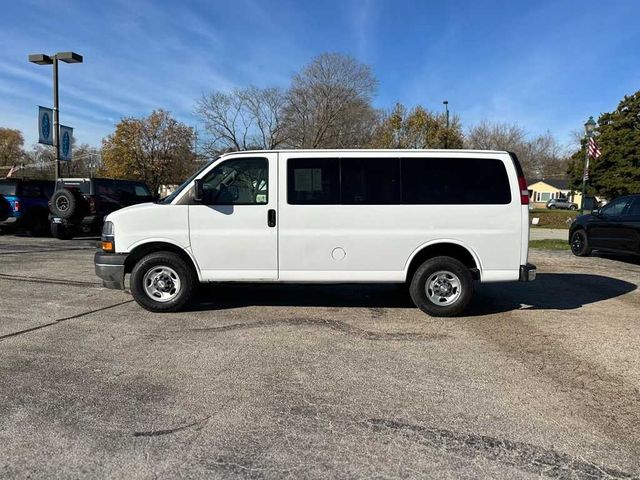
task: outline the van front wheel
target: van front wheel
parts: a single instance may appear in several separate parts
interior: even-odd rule
[[[137,303],[147,310],[154,312],[174,312],[183,308],[190,300],[197,281],[194,272],[186,262],[177,254],[170,252],[156,252],[143,257],[134,267],[131,276],[131,292]]]
[[[435,317],[451,317],[460,315],[467,307],[473,295],[473,280],[470,270],[458,260],[451,257],[439,256],[428,260],[418,267],[411,280],[410,291],[412,299],[416,306],[429,315]]]

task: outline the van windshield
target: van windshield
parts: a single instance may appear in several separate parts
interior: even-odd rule
[[[186,180],[173,192],[167,196],[158,200],[158,203],[165,204],[170,204],[190,183],[203,171],[207,168],[220,157],[219,156],[207,162],[191,176]]]

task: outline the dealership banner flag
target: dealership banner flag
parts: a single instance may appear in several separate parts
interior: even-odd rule
[[[53,145],[53,110],[45,107],[39,106],[38,122],[39,138],[38,142],[44,144],[49,145]]]
[[[72,161],[72,146],[73,132],[73,128],[61,125],[60,126],[60,160],[65,161]]]

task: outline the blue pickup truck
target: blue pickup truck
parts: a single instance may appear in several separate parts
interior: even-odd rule
[[[54,190],[54,181],[17,179],[10,178],[8,179],[0,179],[0,228],[22,228],[37,236],[43,236],[49,234],[49,222],[48,218],[49,212],[48,202]]]

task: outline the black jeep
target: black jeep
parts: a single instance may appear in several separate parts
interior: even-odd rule
[[[59,239],[71,239],[79,233],[86,234],[97,233],[101,231],[104,217],[114,211],[124,207],[136,204],[154,201],[154,197],[147,186],[143,182],[98,178],[62,178],[57,181],[55,190],[49,203],[51,228],[52,235]]]

